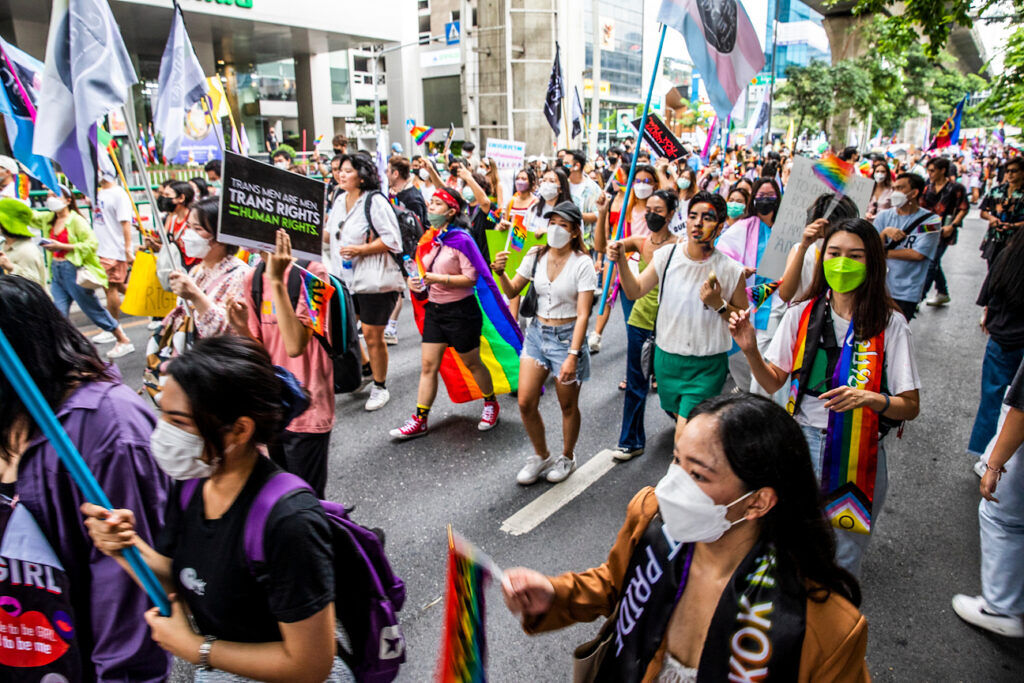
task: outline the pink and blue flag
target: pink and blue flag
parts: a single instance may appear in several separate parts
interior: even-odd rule
[[[739,0],[662,0],[657,20],[683,35],[696,72],[703,78],[710,101],[720,118],[727,117],[750,81],[765,65],[765,56],[751,21]]]

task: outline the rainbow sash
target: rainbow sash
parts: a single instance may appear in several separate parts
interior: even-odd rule
[[[814,299],[803,311],[795,340],[791,379],[790,395],[787,402],[787,411],[792,415],[796,414],[797,400],[800,393],[800,380],[804,363],[809,322],[813,311],[817,305],[818,299]],[[807,360],[808,363],[813,363],[813,358]]]

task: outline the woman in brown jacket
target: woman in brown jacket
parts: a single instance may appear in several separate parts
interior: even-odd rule
[[[866,665],[867,622],[857,609],[861,593],[854,577],[834,563],[835,540],[821,507],[817,483],[800,429],[784,410],[766,399],[747,394],[712,397],[696,407],[677,444],[670,471],[655,488],[643,488],[629,504],[626,519],[606,562],[597,568],[550,578],[526,568],[508,569],[503,587],[508,608],[523,615],[524,630],[531,634],[610,616],[596,642],[577,651],[576,680],[617,682],[684,683],[691,681],[824,681],[855,682],[871,680]]]

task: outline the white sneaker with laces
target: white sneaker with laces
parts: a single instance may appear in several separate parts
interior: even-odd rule
[[[612,457],[619,462],[625,462],[644,453],[644,448],[631,449],[627,447],[619,446],[613,449]]]
[[[955,613],[963,620],[973,625],[1003,636],[1015,638],[1024,638],[1024,620],[1019,616],[1004,615],[995,613],[989,610],[986,600],[981,596],[974,597],[958,594],[953,597],[952,606]]]
[[[929,298],[925,303],[929,306],[943,306],[949,303],[952,300],[948,294],[942,294],[936,293],[933,297]]]
[[[601,346],[601,340],[602,336],[596,332],[591,332],[588,338],[588,345],[590,353],[599,353]]]
[[[545,472],[552,463],[552,457],[542,458],[535,454],[528,457],[526,463],[518,473],[516,479],[517,483],[521,485],[530,485],[536,482],[539,478],[541,474]]]
[[[112,332],[105,331],[101,331],[100,333],[91,338],[94,344],[105,344],[112,343],[116,342],[116,338]]]
[[[575,458],[568,458],[563,455],[559,455],[555,462],[551,465],[546,474],[547,481],[551,483],[559,483],[565,480],[576,468],[576,463]]]
[[[395,330],[386,329],[383,335],[383,339],[387,345],[397,345],[398,341],[397,331]]]
[[[364,407],[366,411],[376,411],[388,403],[390,399],[389,391],[385,388],[381,388],[374,384],[371,389],[370,396]]]
[[[987,464],[985,460],[980,457],[975,463],[972,468],[974,472],[979,478],[983,478],[987,470]]]
[[[147,330],[154,331],[158,329],[163,325],[162,320],[151,320],[147,325]]]
[[[111,360],[126,356],[136,351],[132,343],[117,343],[111,350],[107,352],[106,357]]]

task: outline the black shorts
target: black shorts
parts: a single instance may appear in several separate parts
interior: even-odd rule
[[[466,353],[479,347],[482,328],[482,315],[475,296],[471,295],[461,300],[449,304],[426,303],[423,325],[423,343],[443,343],[453,348],[459,353]]]
[[[363,325],[380,326],[385,326],[388,322],[400,295],[398,291],[393,292],[352,294],[352,296],[358,318]]]

